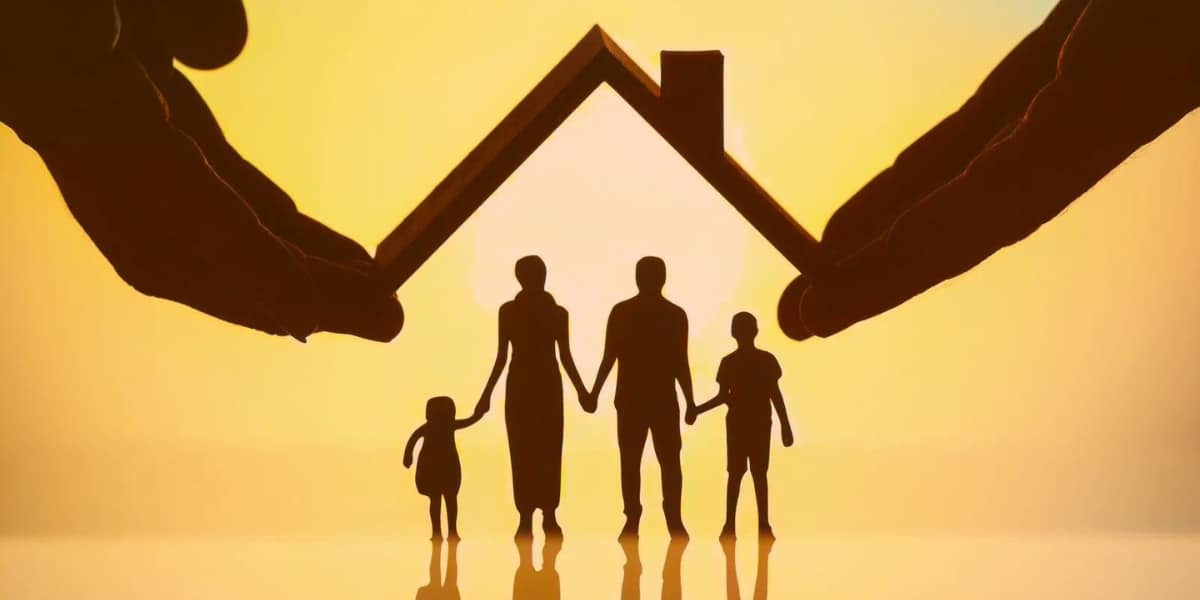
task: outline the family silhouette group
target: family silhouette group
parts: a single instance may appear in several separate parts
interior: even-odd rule
[[[757,321],[751,313],[741,312],[732,317],[731,332],[738,347],[721,361],[716,378],[720,391],[709,401],[696,405],[688,356],[688,321],[685,311],[663,296],[667,265],[658,257],[643,257],[636,264],[637,295],[615,305],[608,319],[602,359],[592,388],[585,385],[570,351],[568,313],[545,288],[547,269],[537,255],[518,259],[514,272],[522,289],[499,309],[498,345],[494,366],[472,415],[458,420],[453,399],[443,396],[427,400],[425,422],[412,433],[404,450],[404,465],[410,468],[417,443],[421,442],[416,471],[417,491],[428,497],[433,539],[442,539],[441,508],[444,503],[449,539],[457,540],[457,495],[461,482],[461,468],[454,433],[479,421],[489,412],[494,389],[507,366],[504,412],[512,474],[513,496],[519,517],[516,538],[531,538],[534,511],[541,510],[543,529],[548,539],[563,536],[556,514],[561,490],[564,409],[562,375],[564,371],[577,393],[582,410],[595,413],[599,395],[613,368],[617,368],[615,399],[622,493],[625,520],[620,539],[637,538],[642,511],[640,466],[646,441],[649,437],[661,470],[664,517],[672,538],[688,538],[681,514],[682,475],[680,409],[675,386],[682,390],[685,402],[684,421],[692,425],[699,415],[721,405],[727,406],[727,505],[722,537],[732,539],[740,484],[747,471],[752,475],[758,510],[758,535],[773,538],[768,512],[767,478],[773,409],[779,419],[783,446],[791,446],[793,436],[778,382],[783,372],[773,354],[756,347]]]

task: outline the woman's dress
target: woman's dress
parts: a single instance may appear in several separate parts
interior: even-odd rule
[[[556,348],[559,335],[566,326],[567,313],[547,292],[522,292],[501,308],[500,318],[512,345],[512,355],[506,384],[505,417],[512,470],[514,498],[518,511],[525,513],[537,509],[548,511],[556,509],[560,499],[563,430],[563,389]]]

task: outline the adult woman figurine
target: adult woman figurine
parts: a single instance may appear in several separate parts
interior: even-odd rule
[[[527,256],[517,261],[515,268],[516,277],[522,288],[515,298],[501,306],[499,313],[499,342],[494,366],[480,401],[480,409],[487,411],[496,384],[508,361],[509,346],[512,346],[512,359],[506,383],[505,417],[512,472],[514,499],[520,518],[517,537],[526,537],[532,535],[532,515],[535,510],[542,509],[544,530],[548,536],[562,535],[555,513],[560,499],[563,431],[563,392],[559,361],[578,393],[581,405],[587,410],[594,410],[571,355],[568,338],[568,314],[545,289],[546,266],[538,256]]]

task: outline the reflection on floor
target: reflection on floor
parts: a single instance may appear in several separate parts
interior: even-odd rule
[[[557,557],[562,548],[562,539],[553,537],[547,539],[543,545],[541,569],[535,569],[533,562],[533,540],[527,537],[516,539],[519,559],[513,582],[513,600],[559,600],[561,596],[561,584],[556,568]]]
[[[759,540],[753,593],[752,600],[764,600],[767,596],[768,568],[770,552],[774,544],[774,538],[763,537]],[[721,542],[722,550],[725,556],[726,592],[727,600],[741,600],[736,561],[736,541],[731,538],[723,538]]]
[[[416,600],[457,600],[461,597],[458,589],[457,574],[457,552],[458,544],[455,540],[448,543],[445,578],[443,579],[441,572],[441,555],[442,541],[438,539],[431,542],[431,548],[429,564],[429,580],[427,584],[419,588],[416,593]]]
[[[679,600],[682,596],[682,561],[683,553],[688,544],[687,540],[674,539],[668,546],[662,572],[662,582],[661,599],[666,600]],[[625,556],[620,600],[641,600],[640,588],[642,569],[638,540],[634,538],[623,538],[620,543]]]
[[[643,535],[640,544],[620,544],[607,537],[572,536],[564,543],[513,543],[512,539],[474,536],[458,544],[409,541],[394,537],[326,538],[0,538],[0,598],[151,600],[180,597],[231,600],[395,600],[399,598],[437,599],[594,600],[724,600],[747,598],[820,598],[855,600],[1033,600],[1069,598],[1087,600],[1194,600],[1200,585],[1200,537],[1156,535],[1011,535],[783,537],[772,545],[748,539],[729,545],[698,536],[688,544],[669,544],[665,535]]]

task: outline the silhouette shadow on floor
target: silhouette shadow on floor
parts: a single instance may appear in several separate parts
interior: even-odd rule
[[[774,543],[773,539],[769,537],[760,537],[758,543],[755,579],[752,600],[765,600],[767,596],[769,556]],[[721,545],[725,560],[726,600],[741,600],[741,596],[736,563],[736,541],[730,538],[721,539]]]
[[[676,538],[671,541],[667,550],[662,573],[662,587],[661,596],[662,600],[682,600],[682,586],[681,571],[683,554],[689,540],[682,538]],[[625,555],[620,600],[641,600],[641,579],[642,567],[637,538],[622,538],[620,544]]]
[[[558,600],[562,597],[560,579],[556,569],[556,561],[562,547],[562,539],[552,536],[547,538],[542,551],[542,566],[538,570],[533,563],[533,543],[532,538],[520,536],[515,541],[519,556],[519,563],[514,576],[512,600]]]
[[[447,544],[447,557],[444,581],[441,570],[441,550],[443,543],[439,540],[433,540],[431,544],[429,567],[429,583],[417,589],[415,600],[460,600],[457,579],[457,542],[452,541]]]

